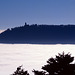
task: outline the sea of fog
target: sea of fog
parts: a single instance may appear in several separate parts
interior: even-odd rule
[[[27,71],[32,75],[32,71],[33,69],[37,70],[41,70],[42,66],[45,65],[47,60],[51,57],[56,57],[54,56],[59,54],[57,53],[62,53],[64,51],[66,53],[70,52],[72,55],[73,56],[75,57],[75,45],[67,45],[69,44],[65,45],[58,44],[56,45],[46,45],[32,44],[0,44],[0,75],[9,75],[13,73],[16,69],[18,66],[23,65],[23,67],[25,70],[29,70]]]

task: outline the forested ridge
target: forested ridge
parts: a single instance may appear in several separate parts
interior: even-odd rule
[[[75,44],[75,25],[40,25],[34,24],[30,25],[26,23],[24,24],[26,25],[22,26],[13,28],[10,29],[10,28],[6,30],[2,33],[0,35],[0,43],[24,43],[39,44]]]

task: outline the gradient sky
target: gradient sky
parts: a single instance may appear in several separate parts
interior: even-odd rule
[[[14,27],[19,26],[25,25],[23,24],[26,22],[29,24],[36,24],[34,23],[41,24],[75,24],[75,0],[0,0],[0,30],[4,30],[5,29]]]

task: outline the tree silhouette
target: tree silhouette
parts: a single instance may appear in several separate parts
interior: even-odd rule
[[[75,57],[71,57],[71,54],[67,53],[69,54],[64,54],[64,51],[61,55],[60,52],[57,56],[56,54],[56,58],[50,58],[47,62],[48,64],[43,66],[42,69],[47,71],[49,75],[75,75],[75,64],[70,63],[73,62],[74,58]]]
[[[34,70],[31,72],[34,72],[34,75],[45,75],[45,72],[43,71]]]
[[[10,75],[28,75],[30,74],[26,71],[23,70],[25,69],[20,68],[23,66],[21,66],[17,67],[17,70],[12,74]]]
[[[40,71],[32,69],[34,70],[31,72],[34,72],[34,75],[75,75],[75,64],[72,63],[74,59],[75,58],[70,56],[72,55],[68,53],[69,54],[64,54],[64,51],[62,54],[58,53],[59,54],[55,56],[57,57],[53,58],[54,57],[50,58],[47,62],[47,65],[45,65],[41,68],[45,71]],[[10,75],[28,75],[30,74],[26,71],[24,71],[21,67],[23,66],[19,66],[16,71],[12,74]]]

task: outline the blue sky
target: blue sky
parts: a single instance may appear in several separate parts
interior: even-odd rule
[[[26,22],[29,24],[36,24],[34,23],[41,24],[75,24],[75,0],[0,0],[0,30],[4,30],[5,29],[14,27],[19,26],[25,25],[23,24]]]

